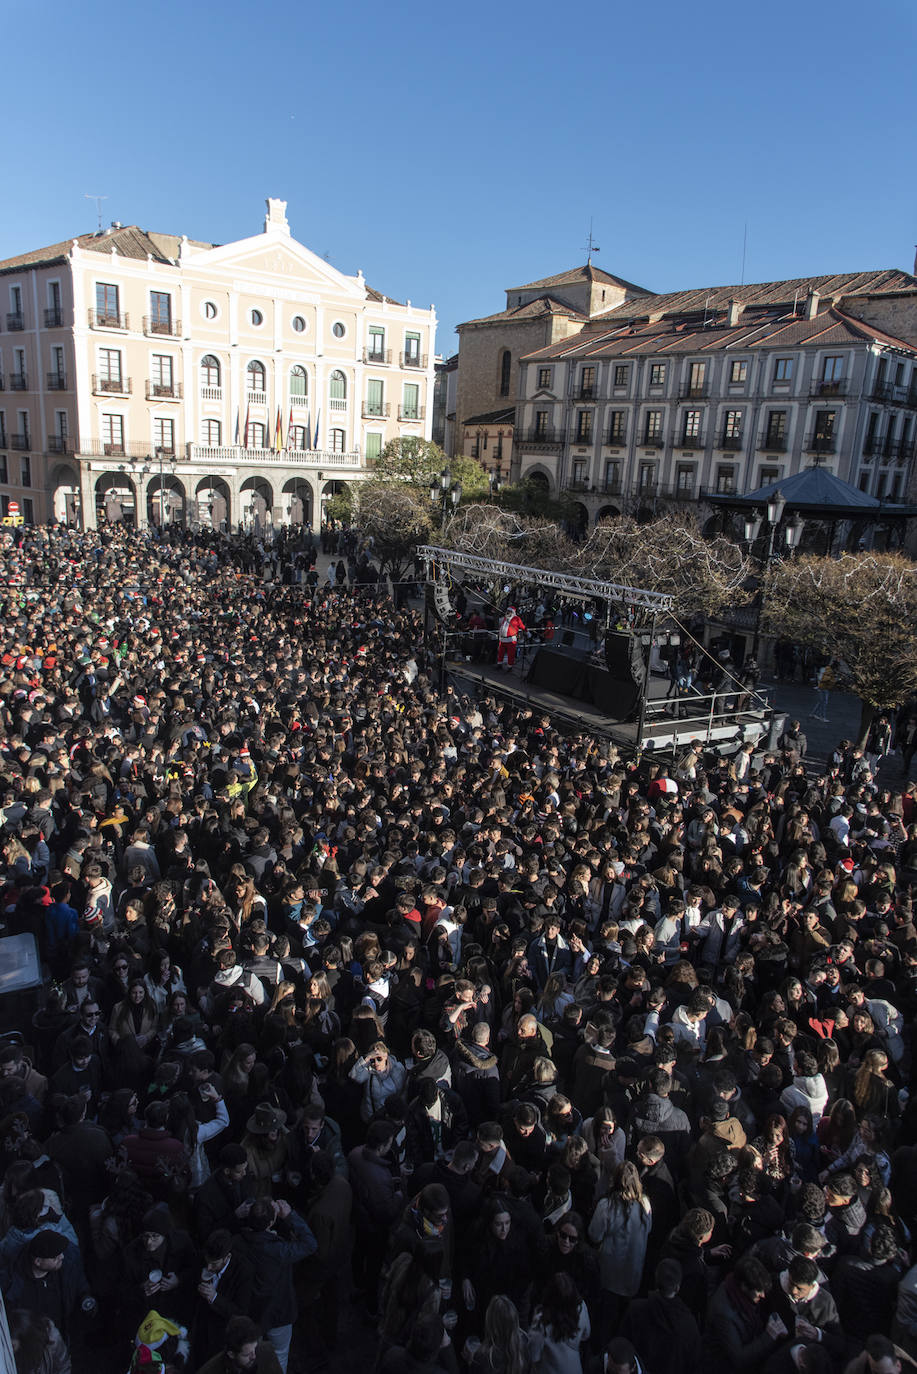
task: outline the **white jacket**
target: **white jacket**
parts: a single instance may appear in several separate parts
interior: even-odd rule
[[[813,1126],[817,1127],[826,1107],[829,1096],[825,1081],[821,1073],[810,1076],[796,1076],[792,1085],[782,1091],[780,1100],[787,1110],[788,1114],[800,1106],[808,1108],[812,1114]]]

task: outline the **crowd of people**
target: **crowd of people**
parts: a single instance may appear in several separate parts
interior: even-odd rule
[[[771,753],[748,746],[727,759],[695,743],[670,762],[625,760],[607,740],[557,731],[546,715],[439,683],[418,612],[370,595],[372,550],[349,549],[362,576],[311,578],[315,548],[175,531],[161,537],[116,526],[98,531],[32,528],[0,533],[6,575],[0,653],[0,762],[3,937],[35,936],[45,976],[40,993],[0,995],[0,1284],[19,1374],[129,1368],[232,1374],[341,1368],[367,1334],[382,1374],[732,1374],[899,1374],[917,1361],[917,1099],[910,1095],[917,993],[917,937],[911,905],[917,874],[917,785],[882,790],[864,753],[844,740],[823,767],[810,763],[800,723],[791,721]],[[16,962],[0,943],[0,988],[15,985]]]

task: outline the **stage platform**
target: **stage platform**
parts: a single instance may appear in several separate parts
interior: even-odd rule
[[[729,700],[721,692],[717,697],[697,696],[666,701],[669,679],[650,676],[642,732],[639,719],[614,720],[593,705],[534,685],[526,680],[532,659],[519,661],[509,673],[492,663],[474,663],[457,656],[447,656],[444,669],[456,688],[479,696],[488,692],[550,716],[560,729],[580,730],[613,740],[625,754],[655,753],[665,755],[681,749],[694,738],[728,756],[744,742],[761,740],[764,747],[771,732],[774,714],[768,705],[741,711],[725,709]],[[571,674],[581,661],[581,654],[571,654]]]

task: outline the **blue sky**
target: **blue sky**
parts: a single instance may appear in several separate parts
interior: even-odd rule
[[[917,11],[913,1],[774,0],[769,4],[600,3],[568,10],[557,3],[462,0],[452,6],[359,0],[341,4],[160,3],[117,7],[88,0],[82,5],[14,5],[4,15],[6,120],[3,160],[9,194],[0,223],[0,258],[96,227],[96,207],[84,193],[104,194],[103,218],[225,243],[260,229],[267,194],[286,199],[293,235],[349,274],[362,267],[368,281],[391,296],[438,308],[438,351],[455,351],[455,323],[503,308],[503,289],[582,263],[591,218],[601,267],[657,291],[739,281],[747,222],[746,281],[912,264],[917,225],[912,94]]]

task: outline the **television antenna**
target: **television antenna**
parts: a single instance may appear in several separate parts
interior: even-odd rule
[[[96,201],[98,220],[98,232],[101,233],[103,229],[102,216],[102,202],[110,197],[106,195],[96,195],[89,193],[84,193],[84,198]]]

